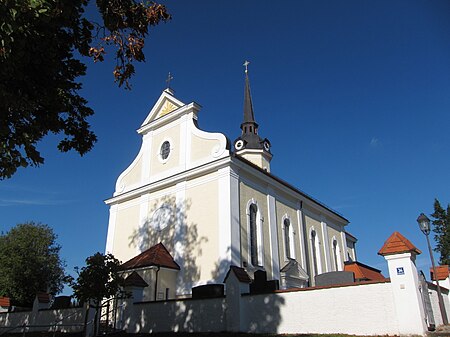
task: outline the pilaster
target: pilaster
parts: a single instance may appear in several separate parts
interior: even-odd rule
[[[277,226],[280,224],[277,224],[276,209],[275,197],[273,196],[274,192],[273,190],[269,188],[267,197],[268,211],[268,221],[270,237],[270,248],[271,264],[272,268],[271,273],[271,279],[280,280],[280,260],[278,240],[278,233]]]

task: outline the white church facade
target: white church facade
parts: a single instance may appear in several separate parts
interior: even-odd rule
[[[142,136],[142,147],[133,162],[118,178],[113,196],[105,201],[110,210],[106,251],[122,261],[126,261],[127,273],[136,272],[148,286],[144,295],[145,300],[166,299],[190,296],[192,287],[210,283],[222,283],[231,265],[242,267],[251,277],[256,270],[265,270],[268,280],[279,280],[281,288],[314,286],[316,274],[344,270],[344,262],[356,259],[355,238],[346,232],[347,219],[318,201],[274,175],[270,170],[271,148],[269,140],[260,138],[253,111],[247,70],[245,77],[244,116],[240,135],[232,144],[224,134],[201,131],[196,124],[201,106],[193,102],[186,104],[175,97],[171,89],[164,90],[137,132]]]

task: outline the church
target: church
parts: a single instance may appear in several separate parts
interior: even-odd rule
[[[270,141],[259,134],[252,103],[247,63],[245,69],[243,116],[240,135],[232,143],[224,134],[201,131],[197,123],[201,107],[195,102],[185,103],[176,98],[170,87],[164,90],[137,131],[142,137],[142,145],[135,159],[117,178],[114,195],[105,201],[109,208],[109,218],[106,253],[110,253],[123,262],[122,268],[128,284],[145,287],[143,300],[159,300],[190,297],[195,286],[223,282],[231,265],[243,268],[252,279],[255,271],[265,271],[269,280],[277,280],[281,289],[315,286],[315,276],[328,272],[344,270],[344,262],[356,260],[355,237],[346,232],[347,219],[317,200],[273,174],[270,167],[272,156]]]

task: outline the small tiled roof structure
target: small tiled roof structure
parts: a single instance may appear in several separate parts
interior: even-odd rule
[[[442,266],[437,266],[436,269],[437,279],[440,280],[438,281],[447,279],[449,276],[449,266],[447,265],[440,265]],[[430,277],[434,282],[436,279],[434,275],[433,268],[430,268]]]
[[[11,303],[10,298],[6,297],[0,297],[0,307],[10,307],[11,305]]]
[[[421,251],[416,247],[407,239],[403,235],[396,231],[387,239],[383,246],[379,251],[378,254],[383,256],[402,253],[406,253],[408,252],[417,254],[421,254]]]
[[[381,281],[386,279],[381,273],[381,271],[377,269],[364,264],[357,261],[349,261],[344,263],[344,271],[354,272],[355,281]]]
[[[143,288],[148,286],[148,283],[144,281],[142,277],[135,271],[133,271],[124,281],[124,286],[127,287],[143,287]]]
[[[128,270],[153,266],[155,266],[178,270],[180,270],[180,266],[176,263],[171,255],[161,242],[154,246],[153,246],[140,254],[129,260],[121,265],[121,270]]]
[[[36,294],[37,299],[39,303],[50,303],[51,299],[51,295],[47,293],[43,292],[40,292]]]
[[[235,266],[230,266],[230,268],[226,275],[224,279],[224,281],[225,283],[231,271],[232,272],[233,272],[236,277],[240,282],[245,283],[250,283],[253,281],[252,280],[248,274],[243,268]]]

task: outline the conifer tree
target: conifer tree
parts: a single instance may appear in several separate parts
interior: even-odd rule
[[[432,222],[435,235],[436,246],[434,250],[440,253],[440,258],[439,263],[442,265],[450,265],[450,204],[448,204],[446,210],[442,207],[438,199],[435,199],[434,204],[434,213],[430,215],[435,219]]]

